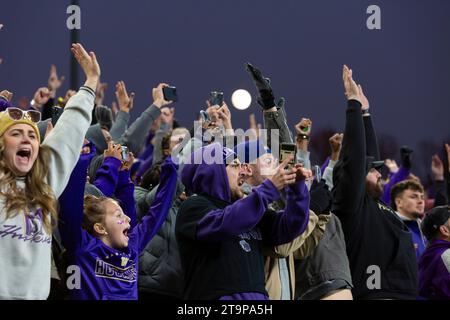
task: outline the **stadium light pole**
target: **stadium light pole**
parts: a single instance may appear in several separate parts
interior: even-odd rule
[[[76,90],[79,86],[78,64],[76,60],[72,54],[70,56],[70,86],[72,90]],[[70,31],[70,46],[71,48],[72,43],[76,43],[79,42],[79,32],[81,31],[75,28],[71,30]],[[71,5],[79,6],[79,0],[71,0]]]

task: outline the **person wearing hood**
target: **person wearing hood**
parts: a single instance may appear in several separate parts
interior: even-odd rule
[[[426,214],[421,226],[423,233],[429,242],[427,247],[421,257],[419,264],[419,290],[421,297],[436,300],[450,300],[450,206],[441,206],[434,208]]]
[[[319,218],[313,211],[310,211],[308,224],[304,232],[291,242],[277,246],[264,246],[266,287],[270,300],[293,300],[295,291],[295,271],[294,258],[299,259],[310,254],[317,245],[325,230],[325,226],[330,216],[324,215]],[[265,146],[261,140],[250,140],[237,145],[234,150],[238,157],[241,163],[248,165],[249,171],[249,177],[243,187],[245,194],[250,194],[253,188],[257,187],[263,183],[268,174],[273,174],[272,170],[276,167],[276,160],[269,149]],[[285,207],[284,200],[280,200],[269,205],[266,214],[272,214]],[[314,200],[311,196],[310,209],[314,208],[315,212],[326,212],[317,206],[317,196]],[[327,203],[332,203],[329,196]],[[315,193],[310,193],[310,196],[315,195]],[[329,194],[329,190],[325,191]]]
[[[380,200],[383,190],[379,169],[384,163],[379,160],[379,153],[375,133],[371,124],[368,101],[361,88],[353,79],[352,72],[348,67],[344,65],[343,72],[344,85],[348,103],[343,143],[340,158],[334,169],[333,176],[334,189],[332,190],[333,202],[331,211],[338,216],[342,224],[345,237],[354,287],[353,296],[357,299],[410,299],[415,300],[418,292],[417,262],[411,234],[407,227],[397,215],[394,210]],[[370,125],[365,124],[370,121]]]
[[[265,283],[263,245],[273,246],[290,242],[306,230],[309,218],[309,193],[304,180],[310,176],[310,172],[297,165],[285,170],[292,157],[288,158],[274,170],[274,174],[257,187],[245,199],[242,187],[249,175],[247,166],[242,165],[234,152],[217,142],[197,150],[191,155],[190,162],[185,164],[181,174],[181,178],[187,193],[194,194],[180,206],[175,229],[185,278],[184,299],[257,300],[264,300],[268,299]],[[280,199],[280,190],[285,190],[287,201],[286,209],[272,214],[265,214],[269,204]]]

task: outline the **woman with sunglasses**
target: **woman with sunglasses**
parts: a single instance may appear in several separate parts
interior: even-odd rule
[[[42,300],[48,297],[50,288],[51,254],[52,231],[57,221],[57,199],[63,191],[77,162],[86,132],[90,124],[96,89],[101,72],[94,53],[88,54],[80,44],[73,44],[71,50],[87,77],[86,83],[66,105],[65,110],[58,123],[40,146],[40,136],[37,124],[40,120],[40,113],[34,110],[26,111],[11,107],[0,113],[0,269],[0,299]]]

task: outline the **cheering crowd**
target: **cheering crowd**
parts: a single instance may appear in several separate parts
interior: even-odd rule
[[[185,127],[177,119],[168,94],[169,84],[161,83],[152,90],[153,103],[130,124],[130,115],[134,106],[134,93],[129,94],[123,80],[116,84],[116,101],[110,108],[103,105],[105,85],[100,83],[101,69],[95,53],[87,51],[78,42],[70,48],[87,79],[78,92],[69,90],[62,99],[56,97],[63,80],[52,65],[47,86],[37,90],[30,105],[13,106],[11,91],[0,91],[0,300],[137,300],[253,300],[450,299],[450,146],[444,142],[445,158],[430,154],[433,186],[427,190],[413,173],[413,150],[402,146],[400,166],[393,159],[381,159],[369,102],[349,67],[343,66],[343,84],[347,105],[341,105],[346,121],[342,132],[329,137],[329,156],[324,164],[312,163],[309,148],[313,122],[302,117],[292,133],[288,126],[284,99],[277,103],[270,82],[257,67],[247,64],[247,71],[256,88],[256,96],[264,118],[264,127],[258,127],[253,117],[248,134],[242,135],[233,127],[231,112],[225,101],[210,99],[196,119],[184,119]]]

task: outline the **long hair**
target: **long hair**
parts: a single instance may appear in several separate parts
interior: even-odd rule
[[[57,224],[57,201],[51,188],[46,179],[49,171],[48,165],[50,156],[50,148],[46,146],[40,146],[37,158],[32,168],[25,178],[25,190],[18,188],[16,182],[16,176],[3,158],[3,154],[5,149],[4,138],[0,136],[0,196],[5,199],[5,203],[6,219],[12,218],[21,213],[26,214],[31,210],[39,208],[42,210],[43,218],[42,222],[45,230],[48,234],[52,234],[52,230]]]
[[[91,195],[86,195],[84,198],[84,206],[83,215],[82,228],[93,236],[97,236],[93,226],[97,223],[104,223],[106,215],[105,203],[109,202],[113,202],[118,204],[114,199],[102,196],[103,197],[98,197]]]

